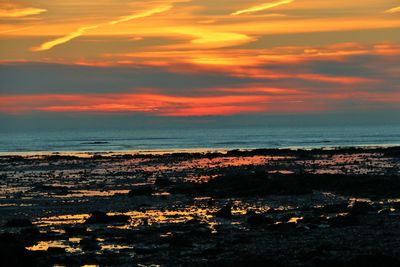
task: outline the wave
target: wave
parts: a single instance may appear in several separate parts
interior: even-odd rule
[[[95,141],[91,142],[83,142],[79,144],[88,145],[99,145],[104,144],[108,144],[111,142],[103,141]]]

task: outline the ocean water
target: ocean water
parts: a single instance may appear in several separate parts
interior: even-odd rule
[[[217,149],[237,149],[302,147],[306,148],[360,146],[389,145],[400,145],[400,125],[390,125],[388,126],[330,126],[278,127],[246,128],[206,129],[139,129],[135,130],[129,129],[85,130],[81,129],[61,130],[38,130],[12,131],[5,129],[0,129],[0,152],[42,152],[49,151],[53,152],[72,151],[94,152],[111,151],[138,150],[142,151],[153,150]]]

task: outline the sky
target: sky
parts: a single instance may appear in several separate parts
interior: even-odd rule
[[[400,109],[400,0],[336,0],[332,1],[310,0],[161,0],[157,1],[107,0],[42,0],[8,1],[0,0],[0,121],[10,125],[16,121],[26,122],[46,118],[61,125],[64,118],[89,118],[98,122],[119,119],[137,121],[143,118],[166,122],[189,120],[195,123],[208,118],[246,123],[251,118],[259,118],[304,117],[336,120],[349,117],[380,120],[384,117],[393,117]]]

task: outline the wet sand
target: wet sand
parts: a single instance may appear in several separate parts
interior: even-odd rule
[[[317,149],[311,150],[270,149],[221,151],[217,152],[145,153],[128,154],[120,153],[87,154],[19,155],[0,156],[0,266],[81,266],[85,265],[116,266],[400,266],[400,148],[368,148]]]

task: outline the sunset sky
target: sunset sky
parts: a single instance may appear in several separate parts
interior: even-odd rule
[[[400,0],[337,0],[331,1],[309,0],[218,0],[168,0],[152,1],[112,0],[74,0],[8,1],[0,0],[0,117],[8,118],[50,114],[108,117],[123,114],[135,117],[147,116],[160,118],[257,115],[357,113],[392,112],[400,111]]]

